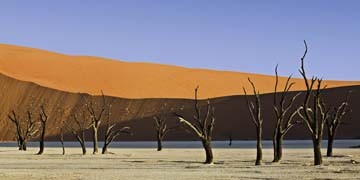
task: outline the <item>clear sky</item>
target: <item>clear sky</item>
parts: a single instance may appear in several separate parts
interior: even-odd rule
[[[281,76],[293,73],[298,76],[299,59],[303,52],[303,39],[308,40],[309,50],[307,66],[310,74],[314,74],[328,79],[351,80],[360,80],[360,1],[354,0],[338,1],[318,0],[297,1],[293,0],[276,1],[264,0],[162,0],[75,0],[2,0],[0,4],[0,43],[28,46],[67,54],[100,56],[128,61],[152,62],[190,67],[272,74],[274,66],[278,63]]]

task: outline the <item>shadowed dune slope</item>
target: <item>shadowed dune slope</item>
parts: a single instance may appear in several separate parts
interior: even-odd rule
[[[74,123],[69,115],[79,109],[83,103],[80,94],[62,91],[40,86],[36,84],[22,81],[0,74],[0,136],[0,141],[7,141],[14,140],[14,127],[7,118],[9,111],[14,109],[20,116],[20,118],[25,118],[25,112],[32,103],[34,108],[38,108],[44,100],[47,102],[46,110],[49,114],[49,118],[47,136],[47,140],[58,140],[59,129],[62,120],[68,123]],[[113,120],[120,122],[121,125],[131,126],[134,132],[134,136],[122,136],[117,140],[155,140],[154,123],[153,116],[159,113],[158,110],[165,102],[169,108],[167,111],[168,120],[171,124],[170,126],[178,124],[172,113],[175,112],[182,114],[187,118],[191,118],[193,113],[193,100],[187,99],[173,99],[169,98],[165,99],[158,98],[138,99],[115,98],[113,105]],[[216,110],[216,124],[214,132],[214,140],[226,140],[230,135],[235,139],[254,139],[256,134],[246,106],[244,96],[229,96],[210,99]],[[338,104],[348,91],[352,90],[351,106],[354,110],[350,115],[346,117],[346,123],[340,127],[338,137],[341,138],[360,138],[358,130],[360,123],[357,118],[360,117],[360,86],[350,86],[330,89],[326,90],[325,98],[328,105]],[[264,137],[270,140],[273,129],[273,123],[272,94],[262,95],[264,107]],[[174,132],[169,133],[165,140],[196,140],[194,135],[183,130],[179,130]],[[309,139],[309,133],[304,129],[304,125],[298,125],[290,132],[286,138],[297,139]],[[60,115],[57,112],[57,107],[66,107],[66,111]],[[70,134],[66,133],[66,140],[75,140]],[[103,139],[104,128],[100,129],[100,140]],[[87,140],[91,140],[90,131],[87,131]],[[100,102],[100,97],[96,96],[93,100]],[[35,118],[38,111],[34,111]],[[202,100],[203,109],[205,104]],[[204,91],[200,88],[200,92]]]
[[[192,69],[174,66],[145,63],[134,63],[110,60],[109,59],[83,56],[71,56],[30,48],[0,44],[0,73],[19,80],[33,82],[42,86],[54,89],[71,92],[80,92],[92,94],[99,94],[101,88],[107,94],[113,96],[127,98],[193,98],[193,90],[196,85],[200,85],[201,89],[199,96],[201,98],[210,98],[234,95],[241,95],[243,86],[250,90],[246,79],[250,77],[258,87],[261,93],[273,93],[274,77],[270,76],[235,72],[219,71],[199,69]],[[328,88],[335,87],[360,85],[360,82],[327,81]],[[296,84],[292,90],[304,90],[303,82],[295,79]],[[285,79],[281,77],[280,88],[283,84]]]

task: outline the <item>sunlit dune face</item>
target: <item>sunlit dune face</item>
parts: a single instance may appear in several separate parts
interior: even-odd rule
[[[127,98],[193,98],[193,94],[194,88],[198,85],[200,86],[199,93],[199,98],[208,98],[243,94],[243,86],[249,91],[251,90],[246,78],[251,78],[261,93],[270,93],[274,91],[275,78],[270,76],[233,72],[207,70],[199,69],[192,69],[174,66],[145,63],[133,63],[111,60],[103,58],[80,56],[70,56],[29,48],[6,45],[0,45],[0,73],[1,73],[20,80],[33,82],[42,86],[48,87],[60,90],[74,92],[81,92],[93,94],[100,94],[101,89],[108,95]],[[360,82],[326,81],[327,87],[334,87],[356,85],[360,85]],[[295,84],[291,90],[304,90],[304,85],[303,80],[294,79]],[[285,82],[286,78],[280,78],[279,88],[283,86]]]

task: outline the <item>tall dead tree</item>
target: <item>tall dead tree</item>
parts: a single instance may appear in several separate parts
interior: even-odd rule
[[[95,102],[93,102],[93,97],[91,96],[90,95],[89,100],[83,96],[82,96],[85,102],[85,105],[89,114],[90,114],[91,126],[92,131],[93,135],[93,154],[97,154],[98,152],[98,130],[101,123],[103,114],[105,113],[106,107],[106,99],[104,94],[102,90],[101,93],[101,101],[103,101],[99,104],[98,104]]]
[[[304,65],[304,61],[308,50],[307,46],[306,41],[304,41],[305,49],[304,55],[301,59],[301,67],[299,71],[303,78],[306,86],[305,97],[298,113],[305,123],[307,128],[311,135],[313,144],[314,156],[314,165],[322,165],[321,143],[323,136],[323,131],[326,120],[328,116],[328,110],[326,110],[322,95],[323,91],[326,87],[322,87],[322,80],[316,77],[312,77],[310,81],[308,79],[305,70]]]
[[[294,125],[298,123],[297,121],[294,121],[294,117],[298,114],[298,109],[293,110],[293,105],[296,99],[301,93],[296,94],[288,100],[289,90],[290,92],[291,88],[295,83],[290,83],[292,76],[288,77],[282,92],[279,92],[280,96],[280,102],[279,100],[277,91],[279,82],[278,71],[278,64],[275,69],[276,80],[274,92],[274,104],[273,104],[275,115],[276,121],[273,136],[274,159],[273,162],[279,162],[282,157],[282,148],[283,138]]]
[[[48,120],[48,116],[45,110],[44,105],[41,105],[40,108],[39,116],[39,120],[41,124],[41,128],[40,145],[38,155],[39,155],[43,154],[44,150],[44,145],[46,129],[46,125]]]
[[[85,113],[86,112],[81,112],[83,113],[79,115],[83,117],[81,117],[81,120],[79,119],[78,114],[72,114],[71,117],[73,120],[73,122],[69,121],[68,122],[69,124],[64,123],[64,127],[68,129],[75,137],[80,144],[82,149],[82,154],[84,155],[86,154],[85,133],[85,132],[89,126]]]
[[[9,120],[15,125],[16,129],[16,137],[18,144],[19,150],[27,151],[27,141],[34,137],[36,137],[38,135],[39,129],[38,123],[34,120],[33,119],[32,111],[30,110],[26,110],[27,118],[25,118],[25,121],[22,121],[22,118],[18,115],[16,114],[15,110],[12,110],[8,116]]]
[[[328,135],[328,141],[327,152],[327,156],[329,157],[333,156],[333,144],[337,131],[339,127],[342,122],[343,117],[349,112],[350,112],[349,103],[349,97],[350,93],[348,93],[344,102],[342,102],[339,106],[335,107],[334,107],[333,111],[330,112],[326,122]]]
[[[131,134],[130,129],[130,127],[118,127],[116,122],[113,122],[111,119],[112,112],[111,114],[112,107],[112,103],[111,103],[109,104],[108,105],[107,111],[106,126],[106,131],[104,141],[104,145],[102,149],[102,154],[104,154],[108,153],[108,148],[109,146],[119,135],[124,134]]]
[[[212,134],[214,126],[215,120],[215,111],[214,107],[211,107],[210,101],[208,98],[207,103],[207,107],[206,111],[205,116],[202,116],[201,111],[201,109],[198,100],[198,88],[200,87],[196,87],[195,90],[195,109],[194,122],[191,122],[187,120],[182,116],[177,114],[175,115],[179,118],[180,122],[189,127],[200,139],[204,148],[206,156],[205,164],[212,164],[213,162],[213,155],[211,146]]]
[[[243,89],[246,99],[249,111],[253,122],[256,128],[257,142],[257,153],[255,165],[261,165],[262,157],[262,126],[263,120],[261,112],[261,104],[260,95],[259,91],[257,91],[255,86],[253,82],[252,82],[249,77],[248,80],[252,87],[253,93],[255,100],[250,100],[250,99],[247,94],[246,90],[243,86]]]
[[[178,126],[170,127],[168,127],[167,122],[167,117],[165,111],[166,104],[165,103],[163,108],[162,106],[162,109],[159,115],[153,117],[155,121],[155,126],[157,142],[157,151],[161,151],[162,149],[162,142],[164,138],[167,134],[169,132],[174,129],[178,128]]]

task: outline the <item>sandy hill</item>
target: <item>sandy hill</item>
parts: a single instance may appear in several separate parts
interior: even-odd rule
[[[192,69],[174,66],[145,63],[134,63],[118,61],[102,58],[83,56],[72,56],[55,53],[37,49],[17,46],[0,44],[0,73],[20,80],[33,82],[42,86],[70,92],[83,92],[93,94],[99,94],[101,88],[108,95],[126,98],[193,98],[193,90],[196,85],[200,85],[201,89],[200,94],[200,98],[209,98],[242,94],[242,87],[250,88],[247,79],[248,77],[252,78],[254,82],[262,93],[269,93],[273,91],[274,81],[274,76],[269,76],[236,72],[219,71],[199,69]],[[326,81],[327,87],[334,87],[356,85],[360,85],[360,81],[356,82]],[[297,83],[292,90],[303,90],[303,82],[296,79]],[[286,80],[282,77],[280,85]]]

